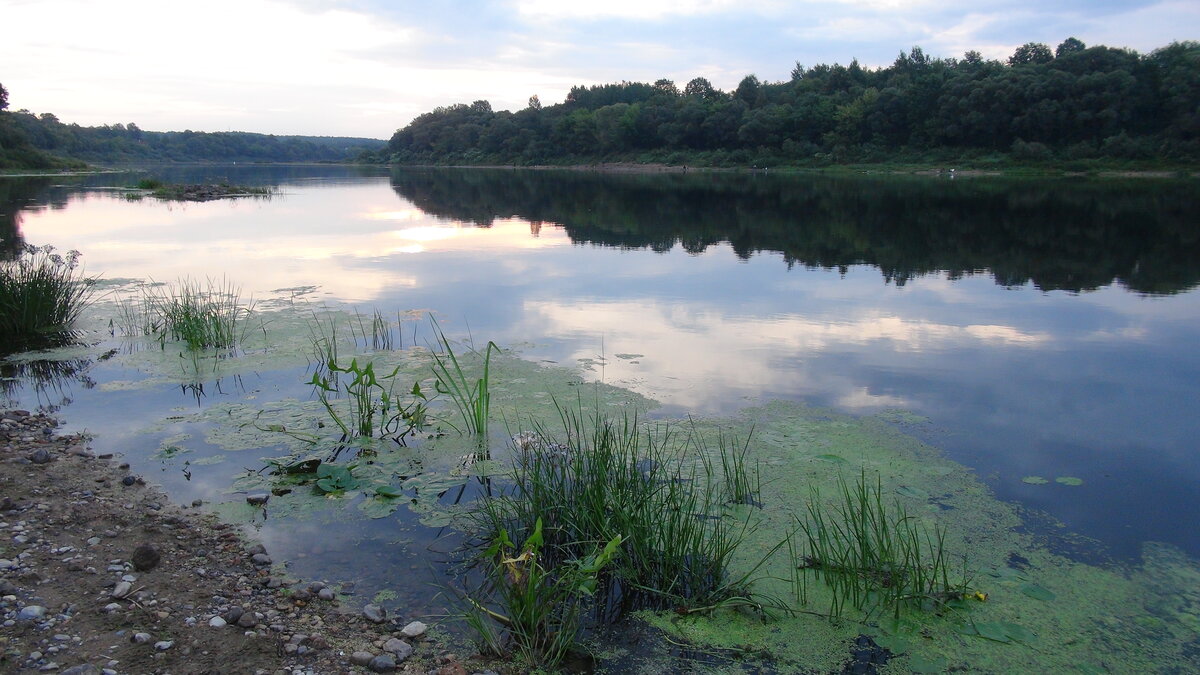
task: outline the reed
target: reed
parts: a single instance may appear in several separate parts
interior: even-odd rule
[[[192,352],[207,349],[229,350],[234,348],[245,339],[249,329],[249,318],[253,312],[253,302],[243,305],[240,296],[240,288],[225,280],[217,281],[209,278],[206,283],[186,278],[174,284],[152,285],[144,289],[143,301],[151,320],[151,327],[163,346],[169,340],[183,341]]]
[[[905,608],[932,608],[952,599],[962,598],[966,590],[965,573],[951,578],[950,563],[945,548],[945,532],[938,526],[931,532],[908,514],[898,500],[889,506],[884,501],[881,481],[870,482],[864,470],[852,485],[839,476],[840,501],[832,507],[823,507],[815,490],[807,508],[807,519],[796,518],[806,543],[806,553],[794,544],[790,547],[795,568],[809,571],[831,589],[830,616],[841,616],[849,605],[870,615],[889,611],[897,618]]]
[[[54,252],[54,246],[26,246],[13,259],[0,261],[0,352],[11,352],[64,344],[74,338],[73,326],[83,310],[95,297],[95,278],[87,277],[78,268],[79,251],[69,251],[65,257]]]
[[[342,433],[334,458],[345,445],[359,439],[389,439],[403,446],[409,433],[425,424],[428,399],[416,382],[405,397],[398,396],[394,389],[400,366],[385,375],[378,376],[371,361],[361,363],[354,357],[348,366],[341,366],[335,361],[330,361],[324,365],[325,374],[315,371],[309,383],[314,387],[318,397],[330,418]]]
[[[445,335],[434,320],[433,325],[440,351],[433,354],[434,361],[433,365],[437,393],[449,396],[458,411],[463,427],[446,422],[460,432],[486,438],[490,406],[490,365],[493,352],[500,352],[499,347],[493,342],[488,342],[482,357],[482,376],[470,381],[464,371],[463,366]]]

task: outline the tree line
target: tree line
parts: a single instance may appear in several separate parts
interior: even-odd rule
[[[385,142],[375,139],[340,137],[281,136],[242,132],[160,132],[143,130],[134,123],[88,127],[64,123],[51,113],[36,115],[26,110],[6,112],[8,94],[0,84],[0,168],[57,168],[82,162],[116,163],[122,162],[339,162],[354,158],[363,152],[382,148]]]
[[[1200,42],[1177,42],[1144,55],[1128,49],[1093,46],[1070,37],[1054,49],[1032,42],[1017,49],[1007,61],[987,60],[973,50],[958,58],[930,58],[919,46],[899,55],[891,66],[870,69],[858,63],[794,67],[787,82],[764,82],[749,74],[731,91],[721,91],[701,76],[680,87],[668,79],[573,87],[562,103],[544,107],[536,96],[519,112],[494,111],[486,100],[447,106],[422,114],[392,136],[386,147],[365,158],[394,163],[531,164],[629,160],[721,165],[757,165],[943,158],[1002,158],[1023,161],[1116,159],[1194,161],[1200,158]]]

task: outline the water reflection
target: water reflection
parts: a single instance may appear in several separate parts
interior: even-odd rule
[[[360,175],[342,168],[286,176],[239,167],[231,182],[280,184],[282,196],[272,201],[171,205],[127,202],[87,187],[122,182],[105,176],[8,192],[22,213],[19,234],[31,242],[81,249],[90,273],[163,280],[225,276],[261,300],[275,289],[298,289],[310,302],[349,302],[390,316],[413,309],[432,310],[449,333],[521,347],[529,357],[588,367],[587,376],[630,387],[664,402],[663,414],[729,414],[757,400],[792,398],[868,414],[899,406],[931,419],[913,429],[987,477],[999,496],[1048,510],[1075,529],[1105,539],[1117,552],[1134,555],[1145,539],[1168,541],[1200,554],[1200,535],[1177,524],[1200,518],[1194,487],[1200,478],[1194,439],[1200,436],[1199,294],[1190,291],[1200,279],[1199,205],[1188,182],[857,179],[706,174],[651,176],[512,171],[405,170],[388,175]],[[305,397],[299,373],[275,373],[260,381],[178,390],[172,399],[122,392],[76,391],[68,423],[100,432],[97,442],[141,448],[128,430],[170,414],[170,406],[203,407],[213,399]],[[213,487],[196,471],[189,485],[172,485],[187,501]],[[101,362],[88,371],[99,380],[131,378]],[[1080,476],[1079,488],[1055,484],[1056,476]],[[125,410],[123,428],[112,429],[111,409]],[[1048,486],[1022,483],[1031,474],[1052,479]]]
[[[1191,181],[1140,182],[1045,180],[940,180],[900,177],[856,178],[795,177],[747,174],[612,175],[582,172],[398,170],[391,175],[395,192],[428,213],[489,227],[496,219],[513,217],[562,224],[574,242],[667,251],[678,245],[695,254],[726,241],[741,259],[765,251],[782,253],[787,264],[844,270],[854,264],[871,264],[898,286],[927,273],[946,272],[950,278],[986,271],[1005,287],[1030,283],[1042,290],[1088,291],[1117,282],[1141,293],[1177,293],[1200,282],[1200,243],[1193,231],[1200,214]]]

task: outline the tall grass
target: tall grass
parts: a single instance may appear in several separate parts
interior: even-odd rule
[[[897,502],[889,506],[885,503],[880,479],[870,483],[864,470],[855,483],[849,484],[839,476],[840,502],[830,507],[822,507],[818,494],[814,493],[807,507],[807,519],[797,519],[807,547],[790,546],[795,568],[810,571],[831,589],[830,615],[842,616],[847,604],[870,615],[889,611],[897,618],[905,607],[928,608],[963,596],[966,589],[965,571],[952,577],[949,560],[945,550],[945,532],[936,526],[932,532],[924,527]]]
[[[463,368],[448,339],[434,320],[433,324],[440,351],[433,354],[437,393],[448,395],[456,408],[463,424],[460,432],[485,438],[487,434],[490,405],[490,366],[492,353],[501,351],[494,342],[489,341],[484,351],[482,376],[472,381],[468,379]],[[450,424],[457,429],[457,425]]]
[[[0,261],[0,350],[9,352],[62,344],[73,338],[72,327],[85,307],[94,299],[95,279],[84,276],[78,268],[79,251],[71,251],[64,257],[56,253],[53,246],[27,246],[12,259]]]
[[[249,330],[249,319],[253,311],[253,301],[243,304],[240,297],[240,288],[228,281],[208,279],[204,282],[186,278],[174,284],[154,285],[145,288],[143,297],[147,326],[159,339],[162,344],[170,340],[182,340],[192,352],[207,349],[227,350],[235,347],[244,340]]]

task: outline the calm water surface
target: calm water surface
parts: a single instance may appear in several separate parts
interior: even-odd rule
[[[260,300],[315,286],[310,298],[388,312],[418,309],[434,312],[448,332],[521,347],[527,357],[590,366],[585,376],[632,389],[662,402],[659,415],[727,415],[747,405],[785,397],[860,414],[901,408],[929,419],[908,429],[974,469],[1001,497],[1046,512],[1120,556],[1136,556],[1142,541],[1166,541],[1200,557],[1200,451],[1200,294],[1200,206],[1194,181],[1018,181],[991,179],[781,177],[762,175],[606,175],[587,173],[425,170],[377,171],[339,167],[214,167],[156,169],[168,181],[218,180],[279,186],[273,199],[180,204],[129,200],[98,187],[132,183],[125,175],[0,181],[0,237],[81,250],[88,272],[110,278],[226,277]],[[16,405],[60,404],[69,429],[98,433],[97,446],[127,450],[136,442],[128,431],[180,407],[253,392],[260,398],[307,395],[304,373],[288,371],[208,384],[204,398],[176,388],[162,392],[102,392],[69,380],[57,390],[18,385],[6,396]],[[180,476],[174,467],[160,477],[180,500],[208,499],[228,485],[222,477]],[[130,376],[96,362],[85,377],[101,382]],[[1084,479],[1078,488],[1053,483],[1061,475]],[[1048,485],[1025,484],[1026,476],[1046,476]]]

